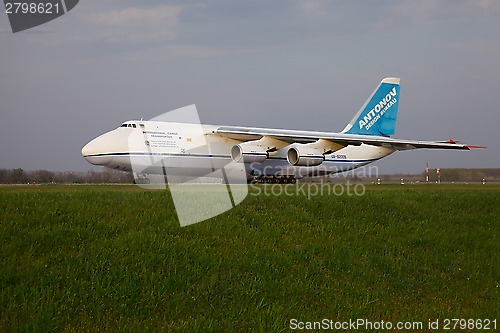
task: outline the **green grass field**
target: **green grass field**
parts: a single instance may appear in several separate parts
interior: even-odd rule
[[[286,196],[250,195],[236,208],[208,221],[182,228],[178,224],[172,201],[167,191],[146,191],[134,186],[6,186],[0,187],[0,300],[0,332],[90,331],[235,332],[290,332],[290,320],[317,321],[327,318],[338,322],[364,318],[374,321],[421,321],[454,318],[499,320],[500,248],[500,185],[396,185],[368,186],[364,196],[315,196],[309,200],[302,195]]]

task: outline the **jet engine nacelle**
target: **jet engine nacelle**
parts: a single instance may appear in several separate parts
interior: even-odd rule
[[[255,162],[260,163],[264,161],[269,157],[269,153],[272,153],[286,146],[287,143],[277,139],[268,136],[264,136],[258,140],[249,141],[235,145],[231,148],[231,156],[233,161],[238,162],[251,163]]]
[[[255,162],[260,163],[268,158],[268,153],[266,147],[261,146],[253,144],[253,142],[246,142],[240,144],[234,145],[231,149],[231,157],[233,161],[240,163],[242,162],[247,163],[253,163]]]
[[[287,159],[288,163],[294,166],[317,166],[321,164],[325,159],[323,154],[325,150],[317,148],[309,147],[303,145],[296,145],[289,148],[287,152]]]

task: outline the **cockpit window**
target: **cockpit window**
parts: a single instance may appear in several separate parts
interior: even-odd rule
[[[136,126],[138,125],[129,123],[125,123],[120,126],[121,127],[136,128],[138,127]]]

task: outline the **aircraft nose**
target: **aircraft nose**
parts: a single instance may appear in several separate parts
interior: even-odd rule
[[[86,157],[93,154],[96,150],[96,146],[95,140],[93,140],[89,142],[82,148],[81,152],[83,157]]]
[[[116,130],[104,134],[92,140],[83,147],[81,151],[83,157],[90,163],[94,165],[109,166],[113,161],[113,154],[120,152],[126,151],[127,145],[126,140],[123,142],[124,140]]]
[[[94,165],[99,165],[104,166],[110,164],[112,161],[112,156],[106,155],[103,143],[105,142],[99,137],[88,143],[83,147],[81,152],[83,157],[90,163]]]

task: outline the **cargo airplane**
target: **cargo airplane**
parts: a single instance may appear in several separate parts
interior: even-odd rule
[[[443,141],[427,141],[398,139],[391,137],[395,132],[400,96],[400,78],[384,78],[354,117],[340,133],[231,126],[205,125],[176,122],[131,120],[124,122],[121,126],[94,139],[83,147],[82,154],[89,163],[119,170],[133,172],[137,181],[148,183],[150,174],[202,177],[229,164],[238,165],[245,173],[247,181],[258,180],[266,182],[295,183],[296,179],[306,176],[323,176],[328,174],[348,171],[371,163],[398,151],[424,148],[431,149],[455,149],[466,150],[483,147],[463,144],[453,140]]]

